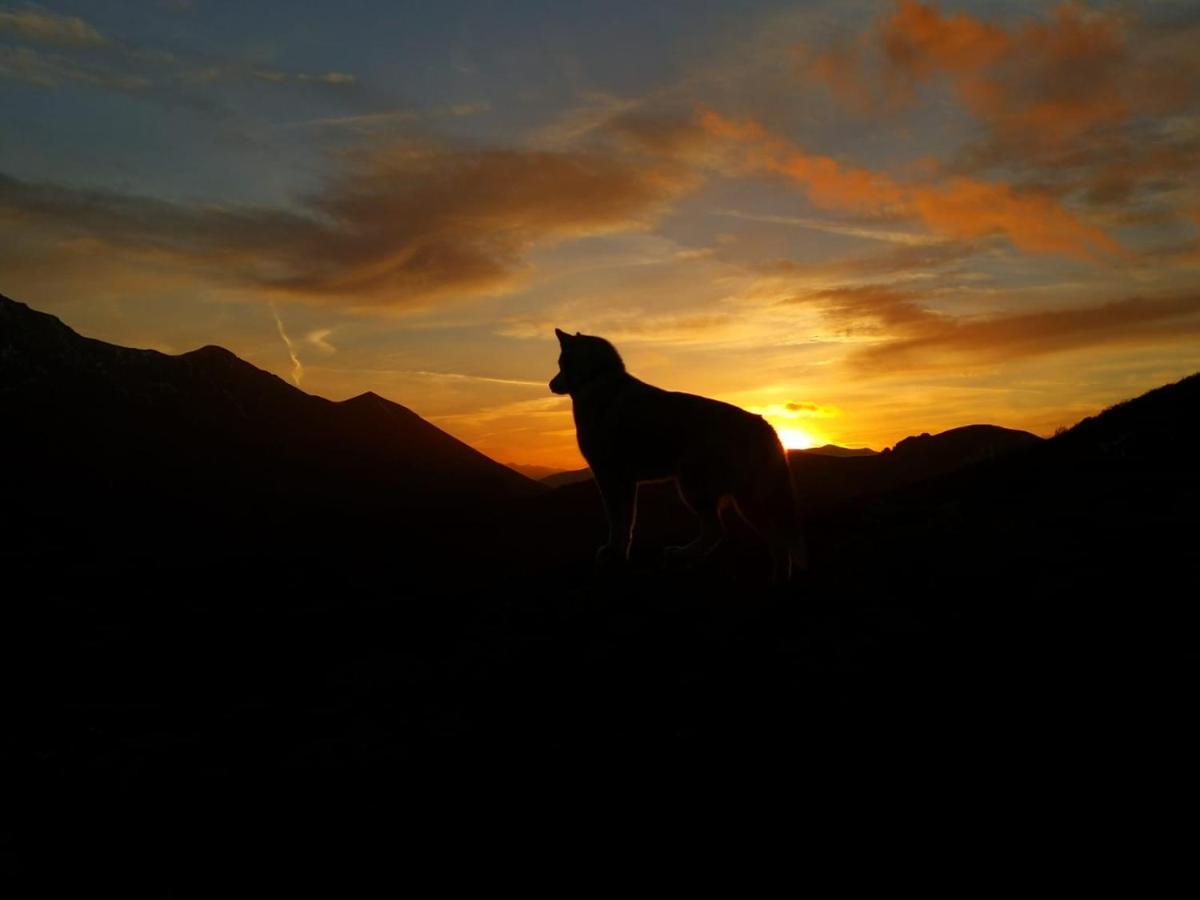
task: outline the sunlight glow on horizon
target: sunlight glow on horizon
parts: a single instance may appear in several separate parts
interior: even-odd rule
[[[786,449],[809,449],[819,445],[819,440],[806,430],[790,425],[786,426],[775,426],[775,430]]]

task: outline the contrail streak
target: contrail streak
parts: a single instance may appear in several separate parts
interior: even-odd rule
[[[285,345],[289,354],[293,367],[291,376],[294,383],[299,387],[305,371],[292,342],[285,330],[281,319],[273,303],[269,303],[279,334]]]
[[[487,376],[448,372],[437,372],[421,370],[410,370],[404,373],[416,376],[449,380],[461,380],[492,383],[543,387],[545,382],[533,381]]]

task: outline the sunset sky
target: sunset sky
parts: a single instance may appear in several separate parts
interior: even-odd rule
[[[636,376],[659,386],[714,396],[765,414],[790,441],[885,447],[910,434],[985,421],[1047,434],[1105,406],[1200,369],[1200,2],[714,2],[240,2],[0,3],[0,292],[53,314],[86,336],[174,353],[216,343],[314,393],[338,400],[370,390],[401,403],[502,462],[579,467],[569,400],[546,389],[556,369],[555,327],[609,337]]]

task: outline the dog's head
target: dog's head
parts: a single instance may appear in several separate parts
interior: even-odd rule
[[[550,390],[557,394],[570,394],[589,382],[600,376],[623,373],[625,369],[623,362],[614,347],[606,339],[577,333],[572,335],[556,328],[555,333],[559,341],[561,350],[558,361],[560,371],[549,383]]]

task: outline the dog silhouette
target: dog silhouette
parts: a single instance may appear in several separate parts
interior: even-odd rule
[[[696,395],[659,389],[630,375],[615,347],[604,338],[555,330],[561,349],[558,374],[548,383],[552,392],[571,396],[579,448],[590,466],[602,496],[609,526],[608,540],[597,550],[597,564],[604,566],[627,561],[635,522],[638,484],[650,481],[675,480],[682,500],[700,520],[700,535],[686,546],[667,549],[670,557],[694,561],[708,554],[725,535],[720,511],[730,504],[767,542],[771,553],[773,582],[788,580],[794,568],[806,568],[806,554],[785,450],[772,426],[761,417],[729,404]]]

